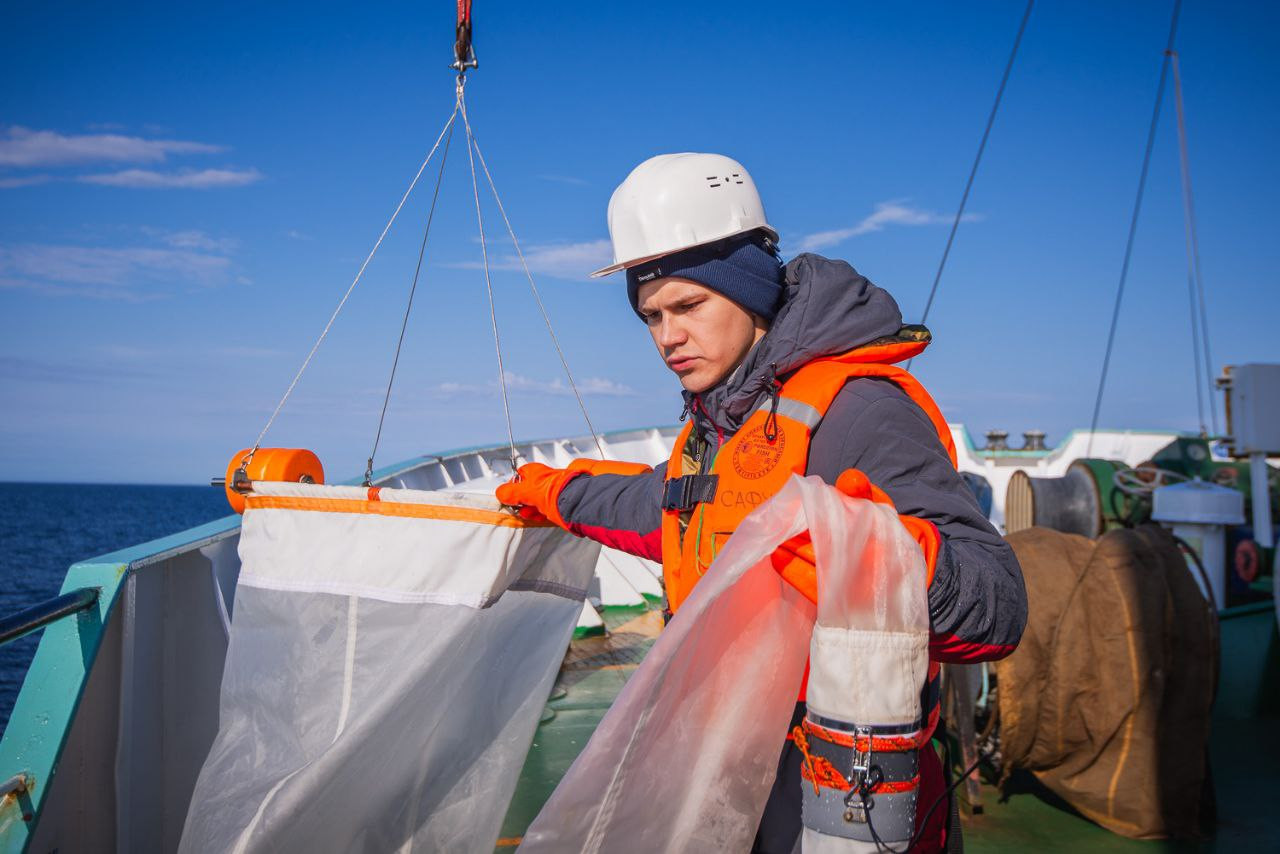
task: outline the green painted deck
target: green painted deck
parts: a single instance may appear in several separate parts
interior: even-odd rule
[[[500,834],[497,850],[510,852],[514,848],[561,778],[590,738],[599,722],[653,643],[663,626],[659,610],[633,609],[604,609],[602,613],[608,635],[573,640],[548,705],[548,710],[538,728]]]
[[[1274,803],[1280,788],[1280,644],[1272,602],[1224,611],[1222,622],[1222,668],[1210,745],[1219,819],[1215,834],[1206,840],[1189,842],[1137,841],[1118,836],[1079,816],[1049,793],[1040,792],[1030,775],[1017,775],[1004,794],[990,784],[982,786],[983,814],[971,816],[962,808],[965,849],[976,854],[1054,850],[1102,852],[1227,852],[1280,851],[1280,813]],[[571,647],[544,719],[539,727],[506,818],[497,850],[511,852],[661,630],[661,620],[656,611],[605,612],[607,636],[576,640]]]

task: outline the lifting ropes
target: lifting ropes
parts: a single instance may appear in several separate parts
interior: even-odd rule
[[[1202,436],[1207,435],[1202,400],[1202,387],[1207,383],[1210,421],[1212,425],[1212,435],[1218,435],[1217,409],[1214,403],[1213,384],[1204,286],[1201,271],[1197,228],[1191,179],[1179,59],[1177,52],[1169,50],[1173,73],[1182,183],[1188,269],[1188,282],[1193,350],[1193,362],[1195,366],[1197,405]],[[1200,358],[1203,357],[1204,375],[1200,370]]]
[[[548,314],[477,140],[467,111],[465,87],[467,69],[478,67],[472,41],[471,0],[457,0],[458,18],[452,68],[457,71],[454,106],[438,136],[362,264],[241,464],[241,473],[251,460],[303,375],[437,152],[443,148],[432,197],[373,443],[366,465],[364,483],[371,486],[374,459],[378,448],[406,330],[422,268],[448,154],[458,117],[463,121],[481,249],[483,270],[498,371],[499,387],[507,433],[512,474],[519,464],[511,418],[505,368],[497,319],[476,167],[477,160],[502,218],[567,380],[602,459],[606,457],[603,446],[591,421]]]
[[[1119,278],[1114,305],[1090,427],[1089,437],[1084,457],[1091,457],[1093,440],[1096,430],[1124,292],[1152,153],[1161,110],[1164,90],[1176,35],[1181,4],[1181,0],[1175,0],[1151,119]]]
[[[1218,435],[1217,409],[1215,405],[1204,284],[1201,270],[1197,227],[1190,172],[1184,108],[1178,54],[1172,49],[1182,0],[1175,0],[1164,59],[1121,271],[1109,334],[1090,426],[1090,445],[1085,456],[1091,455],[1092,434],[1096,430],[1125,285],[1168,71],[1172,69],[1175,89],[1185,228],[1186,232],[1189,302],[1198,418],[1201,435]],[[933,304],[989,138],[1035,1],[1028,0],[989,115],[937,268],[920,322],[926,323]],[[1208,391],[1209,423],[1205,418],[1205,387]]]
[[[982,136],[955,215],[949,233],[925,306],[920,323],[925,324],[936,296],[947,261],[972,188],[1005,91],[1034,5],[1034,0],[1028,0],[1009,56]],[[914,358],[907,360],[906,366],[909,371]]]

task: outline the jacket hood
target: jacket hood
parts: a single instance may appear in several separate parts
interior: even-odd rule
[[[727,434],[737,431],[776,382],[812,360],[844,352],[897,333],[902,327],[902,315],[896,302],[889,293],[870,282],[847,263],[804,252],[786,265],[782,304],[770,328],[737,369],[718,385],[697,395],[684,391],[686,408],[693,413],[699,429],[714,436],[717,428]]]

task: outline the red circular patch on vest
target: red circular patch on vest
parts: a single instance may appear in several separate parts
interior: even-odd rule
[[[734,450],[732,461],[735,472],[741,477],[748,480],[758,479],[766,475],[775,468],[782,456],[785,444],[785,434],[779,426],[774,442],[769,441],[765,435],[764,426],[759,426],[748,432],[738,443]]]

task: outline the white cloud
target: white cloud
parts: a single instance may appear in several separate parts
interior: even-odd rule
[[[44,174],[34,174],[34,175],[0,178],[0,189],[19,188],[17,187],[31,186],[43,184],[53,180],[52,176]]]
[[[10,382],[63,384],[67,383],[99,385],[124,379],[151,379],[157,375],[153,365],[109,365],[85,361],[73,362],[63,362],[0,356],[0,377]]]
[[[0,165],[23,167],[51,166],[95,162],[161,162],[170,154],[215,153],[224,150],[220,146],[188,141],[146,138],[107,133],[68,135],[46,130],[35,130],[18,126],[11,126],[0,135]]]
[[[571,396],[573,391],[564,379],[557,377],[549,381],[540,380],[507,371],[504,375],[508,392],[513,394]],[[579,392],[584,396],[630,397],[637,395],[633,388],[606,378],[588,377],[576,381]],[[493,381],[481,385],[451,382],[441,383],[432,390],[437,396],[452,397],[477,395],[490,396],[499,394],[498,382]]]
[[[612,262],[612,246],[608,239],[586,241],[535,244],[524,247],[524,255],[532,274],[571,280],[587,279],[589,273]],[[810,234],[791,241],[799,251],[812,251],[835,245],[855,236],[880,231],[890,225],[917,226],[951,223],[952,217],[915,208],[901,201],[887,201],[876,205],[874,211],[853,226]],[[514,251],[505,251],[500,254],[491,254],[490,267],[495,270],[522,271],[520,260]],[[457,268],[478,269],[483,265],[479,259],[450,265]],[[965,214],[965,222],[981,219],[979,214]]]
[[[588,377],[577,383],[582,395],[625,397],[636,396],[636,391],[627,386],[605,378]]]
[[[21,245],[0,248],[0,288],[24,290],[51,296],[84,296],[93,298],[135,301],[157,298],[181,286],[217,286],[231,280],[232,263],[229,258],[189,249],[132,247],[128,248],[108,248],[65,245]]]
[[[889,201],[877,204],[873,212],[851,227],[819,232],[801,237],[797,242],[798,251],[812,251],[833,246],[853,237],[882,230],[888,225],[916,226],[952,223],[954,217],[914,208],[900,201]],[[963,221],[973,221],[981,218],[975,214],[965,214]]]
[[[225,150],[223,146],[191,141],[123,135],[118,133],[65,134],[54,131],[11,126],[0,130],[0,168],[25,169],[95,163],[128,163],[151,164],[165,162],[173,155],[218,153]],[[71,181],[108,186],[149,189],[202,189],[242,186],[260,181],[263,176],[257,169],[227,167],[216,169],[187,169],[167,172],[138,168],[96,174],[59,176],[44,174],[0,176],[0,190],[56,181]],[[164,132],[157,128],[151,132]]]
[[[146,234],[157,238],[170,246],[177,248],[202,250],[225,254],[234,250],[240,244],[235,238],[215,238],[200,230],[192,229],[173,232],[169,232],[158,229],[144,227],[142,231]]]
[[[143,302],[159,298],[158,295],[136,290],[111,286],[87,285],[80,285],[37,279],[11,278],[0,272],[0,290],[24,291],[43,296],[56,297],[82,297],[92,299],[131,302]]]
[[[144,189],[203,189],[242,186],[259,181],[264,176],[256,169],[230,169],[187,170],[167,173],[140,169],[131,169],[113,173],[79,176],[76,181],[109,186]]]
[[[166,350],[119,343],[108,343],[95,346],[93,350],[114,362],[139,362],[154,363],[169,362],[179,356],[194,355],[200,358],[214,357],[253,358],[266,358],[286,355],[285,351],[279,349],[257,346],[227,346],[215,347],[205,351],[198,351],[187,346],[178,351]]]
[[[602,239],[572,243],[536,244],[523,247],[524,256],[531,273],[565,279],[585,279],[591,271],[612,262],[612,248],[609,240]],[[497,270],[523,271],[519,257],[513,251],[491,257],[490,268]],[[480,259],[451,265],[458,268],[476,269],[482,266]]]
[[[92,349],[112,360],[119,361],[156,361],[164,355],[158,350],[126,344],[112,343],[98,345]]]

